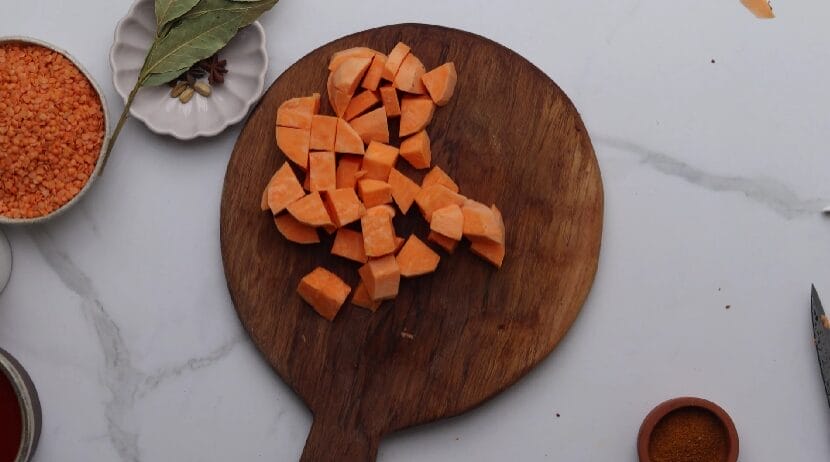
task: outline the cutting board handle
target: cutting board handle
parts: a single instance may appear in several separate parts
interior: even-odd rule
[[[370,435],[366,433],[365,429],[353,427],[349,428],[333,419],[315,416],[314,420],[301,457],[300,462],[375,462],[377,455],[380,437],[376,435]]]

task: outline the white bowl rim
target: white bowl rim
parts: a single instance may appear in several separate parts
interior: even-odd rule
[[[67,202],[53,211],[45,215],[32,218],[13,218],[0,215],[0,224],[9,225],[22,225],[42,223],[61,215],[82,198],[100,174],[104,163],[104,155],[109,143],[110,133],[110,118],[105,96],[97,82],[81,63],[65,50],[45,41],[27,36],[13,35],[15,36],[0,36],[0,44],[13,42],[28,43],[50,49],[61,54],[80,70],[90,83],[97,94],[101,103],[104,120],[104,131],[102,145],[93,172],[79,192]]]
[[[143,123],[152,131],[161,135],[168,135],[180,140],[189,140],[201,137],[210,137],[218,135],[230,126],[239,122],[245,118],[254,104],[259,100],[263,93],[269,62],[266,46],[265,29],[258,20],[245,27],[255,30],[259,39],[258,51],[263,58],[264,66],[257,79],[257,89],[248,100],[244,102],[245,109],[237,115],[226,120],[214,129],[197,130],[194,134],[183,135],[175,132],[171,128],[158,125],[148,118],[143,117],[131,108],[130,115]],[[122,98],[125,104],[132,89],[119,88],[116,78],[116,71],[117,67],[114,53],[124,21],[134,16],[137,7],[141,2],[149,0],[134,0],[127,14],[117,22],[113,35],[113,43],[110,48],[109,61],[112,77],[112,82],[117,92]]]

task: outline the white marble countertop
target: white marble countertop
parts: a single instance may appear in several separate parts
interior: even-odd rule
[[[830,303],[830,219],[819,212],[830,203],[830,99],[829,4],[826,0],[775,1],[777,20],[757,21],[736,0],[680,2],[634,0],[481,2],[470,0],[420,2],[285,0],[263,18],[270,54],[269,82],[303,54],[337,37],[374,26],[409,21],[444,24],[485,35],[519,52],[551,76],[573,99],[592,135],[604,178],[606,211],[601,262],[594,289],[572,331],[548,360],[508,391],[467,415],[390,436],[380,445],[380,461],[542,461],[636,461],[635,438],[641,419],[659,401],[683,394],[713,399],[729,411],[738,426],[743,461],[824,461],[830,453],[830,417],[812,343],[808,304],[811,281]],[[24,362],[39,389],[46,419],[36,461],[290,461],[298,458],[310,425],[310,414],[260,357],[241,328],[227,294],[219,249],[219,200],[226,163],[239,130],[237,126],[212,139],[185,143],[154,135],[138,122],[128,122],[106,173],[74,211],[45,226],[6,229],[16,261],[10,283],[0,297],[0,345]],[[66,48],[87,67],[106,91],[111,111],[118,115],[122,106],[111,84],[107,58],[116,21],[127,12],[129,1],[80,0],[67,2],[30,0],[0,14],[0,32],[35,36]]]

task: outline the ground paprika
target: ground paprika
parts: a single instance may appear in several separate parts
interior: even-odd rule
[[[661,419],[655,426],[649,442],[649,456],[652,462],[725,462],[729,452],[729,442],[727,430],[721,421],[710,411],[700,407],[684,407],[671,412]]]

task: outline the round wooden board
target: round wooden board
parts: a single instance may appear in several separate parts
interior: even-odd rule
[[[315,420],[301,460],[308,461],[374,461],[381,436],[398,429],[463,413],[514,383],[553,350],[575,319],[592,285],[598,262],[603,218],[603,189],[598,164],[583,122],[567,96],[540,70],[511,50],[474,34],[432,25],[404,24],[368,30],[336,40],[308,54],[283,73],[269,89],[241,131],[227,169],[221,207],[221,247],[229,290],[241,321],[266,359],[312,410]],[[318,92],[325,96],[328,58],[336,51],[364,45],[387,53],[399,41],[406,42],[429,69],[451,60],[459,69],[455,96],[447,106],[438,109],[429,128],[434,162],[459,183],[462,194],[488,204],[496,204],[503,213],[507,231],[507,255],[500,271],[472,254],[464,243],[449,257],[445,253],[435,274],[402,281],[399,296],[373,313],[347,303],[332,323],[318,316],[295,292],[301,277],[320,265],[334,272],[354,287],[358,283],[357,264],[330,255],[331,236],[318,245],[302,246],[287,242],[277,231],[270,216],[258,210],[262,191],[274,171],[286,160],[275,144],[274,122],[277,105],[289,98]],[[400,236],[413,232],[426,241],[427,226],[414,206],[407,216],[394,218]],[[420,181],[424,173],[412,171],[402,159],[397,166]],[[390,123],[390,131],[397,134],[397,122]],[[332,113],[326,101],[321,110]]]

